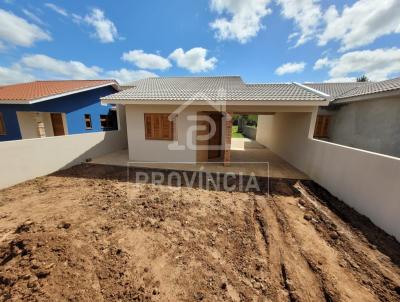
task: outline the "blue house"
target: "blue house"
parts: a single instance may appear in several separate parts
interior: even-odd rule
[[[114,130],[118,128],[116,109],[111,105],[101,105],[100,98],[114,93],[120,90],[118,83],[112,80],[69,80],[67,81],[40,81],[4,86],[0,86],[0,141],[56,136]]]

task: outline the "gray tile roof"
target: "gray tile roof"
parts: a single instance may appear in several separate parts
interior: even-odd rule
[[[350,82],[348,83],[304,83],[303,85],[307,86],[325,93],[335,98],[336,98],[346,93],[359,87],[364,87],[362,86],[368,85],[368,82]]]
[[[363,85],[355,89],[349,91],[339,97],[338,99],[350,98],[351,97],[360,96],[378,93],[382,92],[386,92],[400,89],[400,77],[388,80],[379,82],[373,82],[371,83],[367,82],[367,85]]]
[[[242,81],[241,77],[237,76],[218,76],[214,77],[171,77],[149,78],[133,82],[121,92],[101,98],[105,100],[144,101],[148,100],[183,101],[191,100],[196,101],[212,100],[219,101],[323,101],[329,99],[335,102],[345,102],[353,97],[366,96],[376,93],[389,91],[400,89],[400,78],[379,82],[328,83],[306,83],[301,85],[293,83],[279,84],[247,84]],[[330,96],[331,98],[318,93],[318,91]]]
[[[182,101],[193,100],[198,101],[209,100],[232,101],[325,101],[323,97],[299,86],[294,84],[245,84],[239,76],[221,76],[217,77],[170,77],[150,78],[137,81],[128,85],[133,87],[103,98],[105,100],[173,100]]]
[[[303,84],[312,88],[328,94],[334,98],[334,103],[338,103],[351,101],[355,97],[359,98],[360,97],[367,99],[373,94],[392,91],[399,90],[400,95],[400,78],[394,78],[394,79],[378,82],[364,82],[342,83],[309,83]]]

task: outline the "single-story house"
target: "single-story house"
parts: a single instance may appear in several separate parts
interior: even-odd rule
[[[103,104],[120,104],[125,106],[129,155],[129,160],[137,162],[205,162],[219,159],[227,164],[230,160],[231,129],[232,123],[230,117],[234,114],[257,114],[263,116],[276,116],[277,126],[284,119],[298,117],[305,117],[310,120],[312,113],[317,111],[319,106],[326,106],[330,103],[327,95],[298,83],[278,84],[245,84],[239,76],[220,76],[218,77],[185,77],[151,78],[140,80],[131,84],[132,87],[115,94],[101,98]],[[289,130],[279,126],[273,131]],[[271,127],[263,132],[267,134]]]
[[[304,84],[310,87],[316,89],[329,95],[332,99],[329,106],[320,108],[316,126],[315,137],[327,140],[331,142],[391,156],[400,157],[400,78],[377,82],[343,83]]]
[[[117,116],[113,104],[100,104],[100,98],[120,91],[118,83],[113,80],[60,80],[58,81],[38,81],[4,86],[0,86],[0,141],[4,141],[84,133],[112,130],[117,129]]]
[[[150,78],[136,81],[120,92],[102,98],[103,104],[118,104],[125,106],[129,152],[129,160],[137,162],[203,162],[219,160],[229,163],[231,159],[231,125],[230,117],[234,114],[258,114],[257,141],[287,159],[295,157],[296,149],[309,138],[331,138],[335,142],[361,148],[366,147],[368,141],[381,142],[378,149],[370,147],[371,151],[398,154],[400,127],[400,103],[398,98],[400,85],[399,79],[374,83],[321,83],[247,84],[238,76],[219,76],[215,77],[182,77]],[[376,109],[377,103],[386,108]],[[393,151],[384,151],[389,146]],[[204,135],[208,135],[208,140],[204,140]]]

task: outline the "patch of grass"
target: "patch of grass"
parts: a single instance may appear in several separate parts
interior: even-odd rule
[[[244,138],[243,134],[239,132],[238,131],[238,126],[236,125],[237,126],[232,126],[232,138]]]

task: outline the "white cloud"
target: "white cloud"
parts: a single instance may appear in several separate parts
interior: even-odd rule
[[[356,82],[356,78],[354,77],[340,77],[336,78],[332,78],[323,82],[327,83],[335,83],[352,82]]]
[[[120,83],[127,83],[144,78],[151,77],[157,77],[158,75],[149,71],[143,70],[131,70],[123,68],[118,70],[104,70],[97,66],[88,66],[81,62],[77,61],[67,61],[61,60],[41,54],[26,55],[19,61],[10,67],[6,67],[0,66],[0,85],[31,81],[39,79],[88,79],[111,78],[115,79]]]
[[[170,61],[167,59],[161,56],[155,54],[145,53],[141,50],[134,50],[127,52],[123,53],[122,58],[124,60],[133,63],[140,68],[149,69],[158,69],[163,70],[167,69],[172,66],[171,65]]]
[[[299,73],[303,71],[306,65],[306,63],[304,62],[288,62],[290,63],[286,63],[277,68],[275,71],[276,74],[281,76],[282,75],[292,73]]]
[[[278,4],[280,4],[282,8],[281,14],[288,19],[293,19],[296,26],[299,32],[292,33],[289,37],[289,41],[290,40],[298,35],[299,37],[296,43],[296,46],[303,44],[314,37],[322,17],[320,4],[318,4],[319,0],[277,0]]]
[[[325,57],[323,58],[321,58],[316,61],[313,68],[315,70],[319,70],[325,67],[327,67],[331,66],[332,62],[328,59],[330,58]]]
[[[367,45],[375,41],[379,37],[393,33],[400,33],[400,25],[399,21],[400,11],[400,4],[398,0],[359,0],[351,6],[345,6],[341,14],[339,13],[334,5],[329,7],[324,16],[326,27],[319,37],[319,45],[323,46],[333,39],[341,42],[341,51],[344,51],[362,46]]]
[[[30,11],[26,9],[22,9],[22,12],[29,18],[35,22],[39,24],[42,24],[43,26],[44,23],[37,15]]]
[[[59,14],[66,17],[67,15],[68,17],[68,12],[63,8],[52,3],[45,3],[44,5]]]
[[[341,78],[348,78],[354,76],[366,75],[371,81],[382,81],[400,73],[400,48],[390,48],[388,49],[382,49],[368,50],[348,52],[337,59],[327,60],[323,67],[329,67],[329,75],[332,79]]]
[[[17,64],[13,65],[15,66],[9,67],[4,67],[0,66],[0,85],[7,84],[11,84],[16,83],[33,81],[36,78],[24,70]]]
[[[248,42],[251,38],[255,37],[262,28],[262,19],[273,11],[267,7],[271,0],[211,0],[210,6],[212,11],[216,11],[220,15],[225,14],[229,15],[230,19],[223,17],[218,18],[211,23],[210,24],[211,28],[216,31],[216,37],[221,40],[236,40],[242,43]]]
[[[29,55],[25,56],[21,59],[21,63],[24,67],[38,71],[43,72],[45,77],[53,77],[69,79],[87,79],[98,78],[102,70],[100,67],[94,66],[89,67],[82,63],[78,61],[66,61],[60,60],[41,54],[37,54],[33,55]]]
[[[28,22],[24,19],[17,16],[10,12],[0,9],[0,41],[3,44],[9,44],[18,46],[29,47],[33,45],[36,41],[45,40],[51,40],[51,35],[40,28],[36,25]]]
[[[190,49],[186,52],[181,48],[177,49],[170,54],[169,58],[175,61],[179,67],[184,68],[188,70],[193,73],[200,72],[205,72],[214,69],[217,62],[217,58],[213,57],[206,59],[207,53],[207,49],[201,48],[202,47],[198,47]]]
[[[114,42],[118,38],[118,34],[117,29],[113,22],[105,17],[105,15],[103,11],[97,8],[94,8],[89,15],[84,16],[84,21],[88,24],[94,27],[95,31],[95,36],[103,43],[107,43]]]
[[[109,71],[106,73],[107,77],[110,77],[117,80],[120,84],[125,84],[138,80],[145,78],[154,77],[158,77],[158,75],[154,73],[144,70],[131,70],[123,68],[122,69]]]

